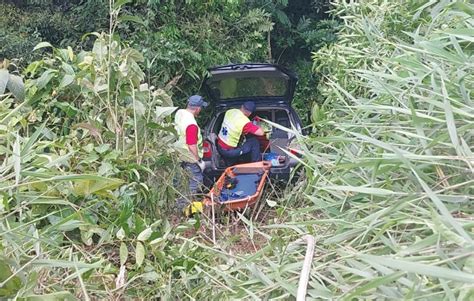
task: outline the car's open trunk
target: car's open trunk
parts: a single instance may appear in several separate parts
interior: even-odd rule
[[[261,149],[262,155],[269,152],[276,153],[282,156],[287,156],[279,147],[287,147],[291,137],[291,134],[279,129],[273,127],[269,142],[264,144],[264,141],[260,140],[261,144]],[[288,110],[284,108],[273,108],[269,109],[263,108],[257,108],[255,115],[273,122],[288,128],[291,128],[290,116]],[[213,161],[217,168],[224,168],[226,167],[224,162],[216,148],[216,139],[222,124],[225,113],[225,111],[218,113],[212,128],[210,136],[212,140],[213,150]],[[285,167],[288,163],[287,158],[284,163],[283,161],[280,167]]]

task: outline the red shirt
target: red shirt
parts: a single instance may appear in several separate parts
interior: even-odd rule
[[[251,122],[249,122],[244,125],[242,132],[243,135],[252,134],[254,134],[260,127],[256,125],[255,125]],[[236,148],[228,145],[219,138],[218,139],[218,143],[223,149],[228,150]]]
[[[199,129],[197,125],[193,124],[190,124],[186,129],[186,144],[189,145],[194,145],[198,143],[198,133]]]

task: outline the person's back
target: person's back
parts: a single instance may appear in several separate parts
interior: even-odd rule
[[[246,124],[250,121],[248,117],[244,115],[241,110],[237,109],[229,109],[225,114],[221,129],[218,134],[218,138],[227,145],[234,148],[237,147],[240,140],[241,135]]]
[[[200,112],[202,108],[208,105],[200,95],[194,95],[188,98],[186,109],[179,109],[176,113],[174,123],[178,135],[178,139],[174,146],[178,153],[177,156],[180,162],[181,167],[189,173],[188,189],[189,187],[188,195],[184,194],[176,200],[176,206],[178,210],[181,210],[195,198],[202,185],[203,179],[203,172],[205,165],[201,158],[203,153],[202,148],[202,138],[199,127],[195,119],[195,118]]]
[[[201,133],[194,116],[191,112],[186,109],[179,109],[175,115],[174,123],[178,136],[178,140],[175,145],[177,150],[180,152],[178,156],[180,160],[186,162],[195,163],[196,159],[189,150],[187,140],[189,143],[189,136],[186,135],[189,130],[192,130],[196,132],[197,137],[196,144],[200,147],[197,149],[201,149],[202,141]],[[192,129],[189,128],[191,125]]]
[[[250,101],[243,103],[240,109],[231,109],[226,112],[224,118],[221,128],[218,135],[217,148],[219,152],[228,166],[236,163],[243,156],[249,154],[250,156],[250,162],[255,162],[260,160],[260,147],[259,143],[255,137],[248,137],[244,143],[240,146],[241,136],[243,135],[252,134],[258,136],[263,136],[264,134],[263,130],[258,126],[253,124],[249,119],[250,115],[255,112],[255,103]]]

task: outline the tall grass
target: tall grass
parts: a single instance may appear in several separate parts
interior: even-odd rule
[[[315,70],[325,75],[322,87],[327,102],[313,109],[314,133],[310,138],[301,138],[306,155],[303,161],[307,179],[289,192],[285,199],[279,200],[276,217],[263,226],[249,220],[245,221],[249,233],[262,233],[268,240],[268,244],[251,256],[227,259],[227,264],[212,269],[217,277],[212,287],[229,298],[278,299],[292,299],[296,297],[298,278],[302,265],[304,248],[291,242],[307,233],[317,236],[317,244],[307,296],[314,299],[426,299],[471,300],[474,296],[474,219],[474,158],[472,148],[474,140],[474,111],[470,94],[473,87],[473,5],[465,1],[446,2],[428,1],[369,1],[355,2],[337,1],[334,13],[345,21],[338,42],[314,54]]]
[[[336,12],[346,22],[339,42],[314,55],[316,70],[325,73],[324,89],[327,100],[323,107],[326,111],[315,125],[316,135],[307,140],[310,146],[307,156],[310,165],[305,195],[321,215],[311,219],[312,212],[295,212],[290,223],[297,225],[302,222],[313,229],[320,238],[312,278],[314,287],[320,287],[333,298],[418,298],[441,297],[451,299],[468,299],[473,297],[473,240],[474,158],[472,150],[474,139],[474,110],[470,96],[473,86],[473,5],[463,1],[450,3],[431,1],[421,5],[420,1],[366,1],[348,4],[343,1],[336,3]]]
[[[1,148],[0,185],[0,293],[11,298],[116,298],[223,300],[246,299],[295,300],[305,247],[293,242],[305,234],[314,235],[317,239],[308,288],[308,299],[430,299],[471,300],[474,296],[473,196],[474,192],[474,111],[471,96],[473,85],[473,5],[465,1],[336,1],[334,13],[344,21],[338,42],[314,54],[315,70],[323,75],[322,92],[327,99],[323,105],[313,108],[313,135],[299,138],[306,155],[301,163],[307,176],[275,204],[275,214],[268,216],[264,225],[244,215],[238,216],[252,243],[257,235],[263,240],[254,254],[235,254],[229,246],[234,238],[225,232],[218,232],[220,239],[216,245],[205,242],[205,234],[190,236],[188,232],[206,223],[206,216],[171,226],[166,217],[153,221],[133,203],[143,193],[133,187],[147,187],[132,164],[127,183],[116,189],[120,182],[95,175],[64,174],[64,164],[71,154],[64,151],[47,156],[44,149],[62,146],[61,141],[47,138],[49,133],[44,125],[26,136],[22,131],[6,132],[13,124],[1,124],[0,137],[6,146]],[[0,117],[9,116],[9,123],[19,123],[22,117],[10,113],[12,98],[2,97]],[[80,193],[89,192],[87,199]]]
[[[325,75],[322,87],[327,102],[313,109],[314,133],[310,138],[299,137],[306,154],[303,164],[307,178],[279,201],[276,210],[277,215],[262,225],[241,216],[250,238],[258,233],[268,240],[254,255],[221,257],[228,252],[224,247],[215,246],[214,264],[196,261],[195,276],[207,282],[207,287],[192,286],[194,295],[226,299],[238,298],[284,300],[295,298],[305,248],[291,242],[308,233],[316,237],[317,245],[309,282],[308,299],[364,299],[428,299],[471,300],[474,295],[474,248],[473,239],[474,159],[472,150],[474,130],[474,112],[470,95],[474,80],[472,72],[473,5],[466,2],[408,1],[364,1],[355,3],[336,2],[334,14],[342,18],[345,24],[339,36],[339,42],[314,54],[316,71]],[[189,243],[205,248],[200,242],[184,239]]]

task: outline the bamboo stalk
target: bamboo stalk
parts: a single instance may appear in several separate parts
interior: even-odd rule
[[[214,199],[214,194],[215,193],[211,192],[211,201],[212,219],[212,236],[213,244],[216,245],[216,239],[215,222],[215,216]]]
[[[307,242],[306,254],[305,255],[302,271],[301,270],[299,281],[297,293],[297,301],[304,301],[306,298],[307,287],[309,280],[309,276],[311,268],[312,261],[314,253],[315,243],[315,238],[311,235],[305,235],[300,239],[294,242],[299,243],[305,241]]]

